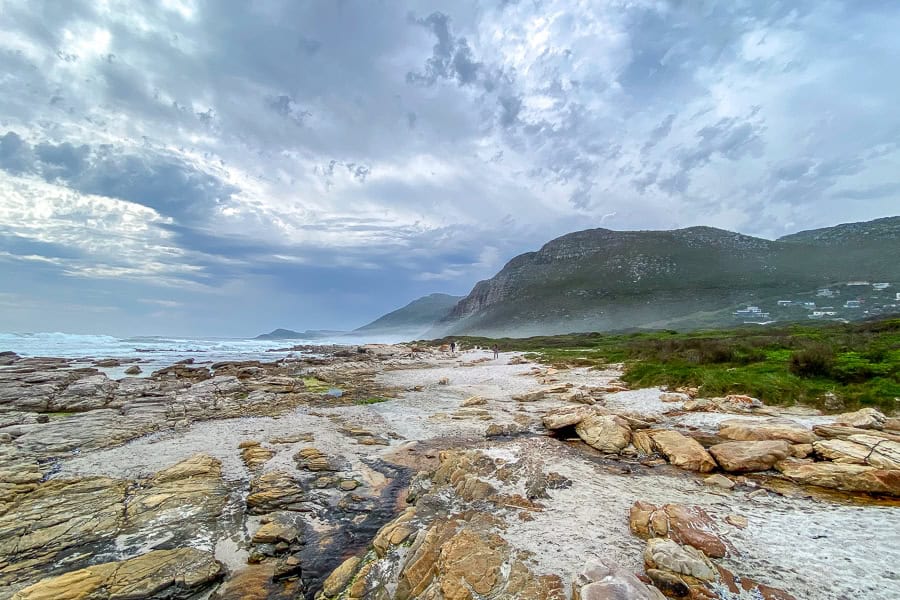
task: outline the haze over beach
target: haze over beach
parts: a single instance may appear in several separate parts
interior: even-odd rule
[[[900,3],[847,0],[493,0],[431,1],[0,0],[0,600],[896,600],[900,595],[900,211]]]

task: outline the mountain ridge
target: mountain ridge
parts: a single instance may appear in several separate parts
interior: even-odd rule
[[[843,281],[872,278],[881,281],[900,281],[900,269],[890,257],[900,255],[900,217],[889,218],[806,231],[770,240],[706,226],[669,230],[622,231],[599,228],[569,233],[544,243],[540,249],[515,256],[492,278],[478,282],[428,334],[517,334],[559,333],[676,324],[684,327],[733,324],[731,311],[741,303],[813,293],[817,287]]]
[[[420,333],[425,331],[435,323],[444,317],[462,297],[441,293],[432,293],[414,300],[402,307],[388,313],[367,324],[356,329],[351,333],[366,333],[381,332],[385,333],[416,332]]]

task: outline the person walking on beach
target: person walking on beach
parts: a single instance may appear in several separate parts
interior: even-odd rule
[[[455,341],[451,341],[450,344],[450,349],[451,355],[455,354],[456,348],[456,343]]]
[[[499,358],[499,346],[495,343],[492,347],[493,353],[493,357],[495,360]]]

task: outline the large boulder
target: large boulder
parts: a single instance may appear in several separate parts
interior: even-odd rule
[[[665,596],[657,589],[644,583],[631,572],[618,566],[611,562],[602,560],[585,567],[576,577],[573,583],[573,600],[664,600]]]
[[[866,465],[844,464],[829,462],[813,462],[791,459],[786,459],[775,464],[776,469],[790,479],[798,483],[851,492],[862,492],[900,496],[900,470],[886,470]]]
[[[764,471],[772,468],[775,463],[788,457],[791,453],[791,444],[784,440],[770,440],[768,441],[736,441],[717,444],[709,448],[710,453],[723,470],[731,472],[741,472]]]
[[[717,579],[717,569],[702,552],[691,546],[683,546],[670,539],[664,538],[650,538],[644,553],[644,560],[646,568],[667,571],[680,575],[688,576],[703,581],[713,581]]]
[[[575,431],[583,441],[592,447],[602,452],[609,453],[618,453],[631,442],[631,430],[626,420],[614,415],[589,415],[576,424]]]
[[[853,412],[840,414],[835,417],[835,423],[842,425],[864,429],[883,429],[887,418],[886,416],[876,409],[869,407]]]
[[[575,407],[552,410],[545,414],[542,419],[543,424],[547,429],[554,430],[576,425],[581,422],[584,418],[595,413],[590,409],[583,407]]]
[[[530,571],[503,538],[494,533],[481,531],[474,525],[452,522],[437,522],[427,529],[419,532],[398,575],[395,598],[443,598],[447,600],[474,600],[478,598],[516,598],[520,600],[562,600],[562,583],[557,576],[537,576]],[[379,580],[383,575],[377,564],[370,563],[358,573],[349,591],[349,598],[380,598],[376,591],[384,588],[384,582]]]
[[[815,436],[811,430],[801,424],[791,420],[776,418],[771,418],[762,420],[740,419],[731,419],[720,422],[718,436],[730,440],[745,441],[785,440],[795,444],[806,444],[811,443],[815,440]]]
[[[148,600],[155,599],[180,600],[194,597],[221,577],[225,571],[223,565],[217,561],[212,553],[192,548],[182,548],[169,550],[156,550],[137,557],[122,561],[102,563],[44,580],[21,590],[13,596],[13,600],[83,600],[87,599],[120,600]]]
[[[667,430],[653,432],[651,436],[655,445],[669,460],[671,464],[689,470],[701,472],[710,472],[718,466],[714,460],[699,442],[676,431]]]
[[[645,539],[653,537],[668,537],[679,543],[692,546],[712,557],[724,557],[727,550],[725,544],[715,531],[712,518],[701,508],[696,506],[692,507],[674,504],[668,504],[658,507],[647,502],[637,501],[631,508],[629,516],[629,527],[634,534]]]

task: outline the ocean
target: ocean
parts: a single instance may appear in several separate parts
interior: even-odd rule
[[[47,333],[0,333],[0,351],[12,351],[24,357],[57,357],[77,359],[102,359],[106,358],[137,359],[145,375],[152,371],[191,357],[199,364],[238,360],[261,360],[270,361],[290,355],[298,355],[302,353],[282,350],[297,345],[359,344],[362,340],[304,340],[300,339],[282,340],[261,340],[236,338],[143,336],[122,338],[105,335],[88,335],[51,332]],[[115,377],[123,368],[103,369]],[[303,352],[304,356],[315,352]]]

